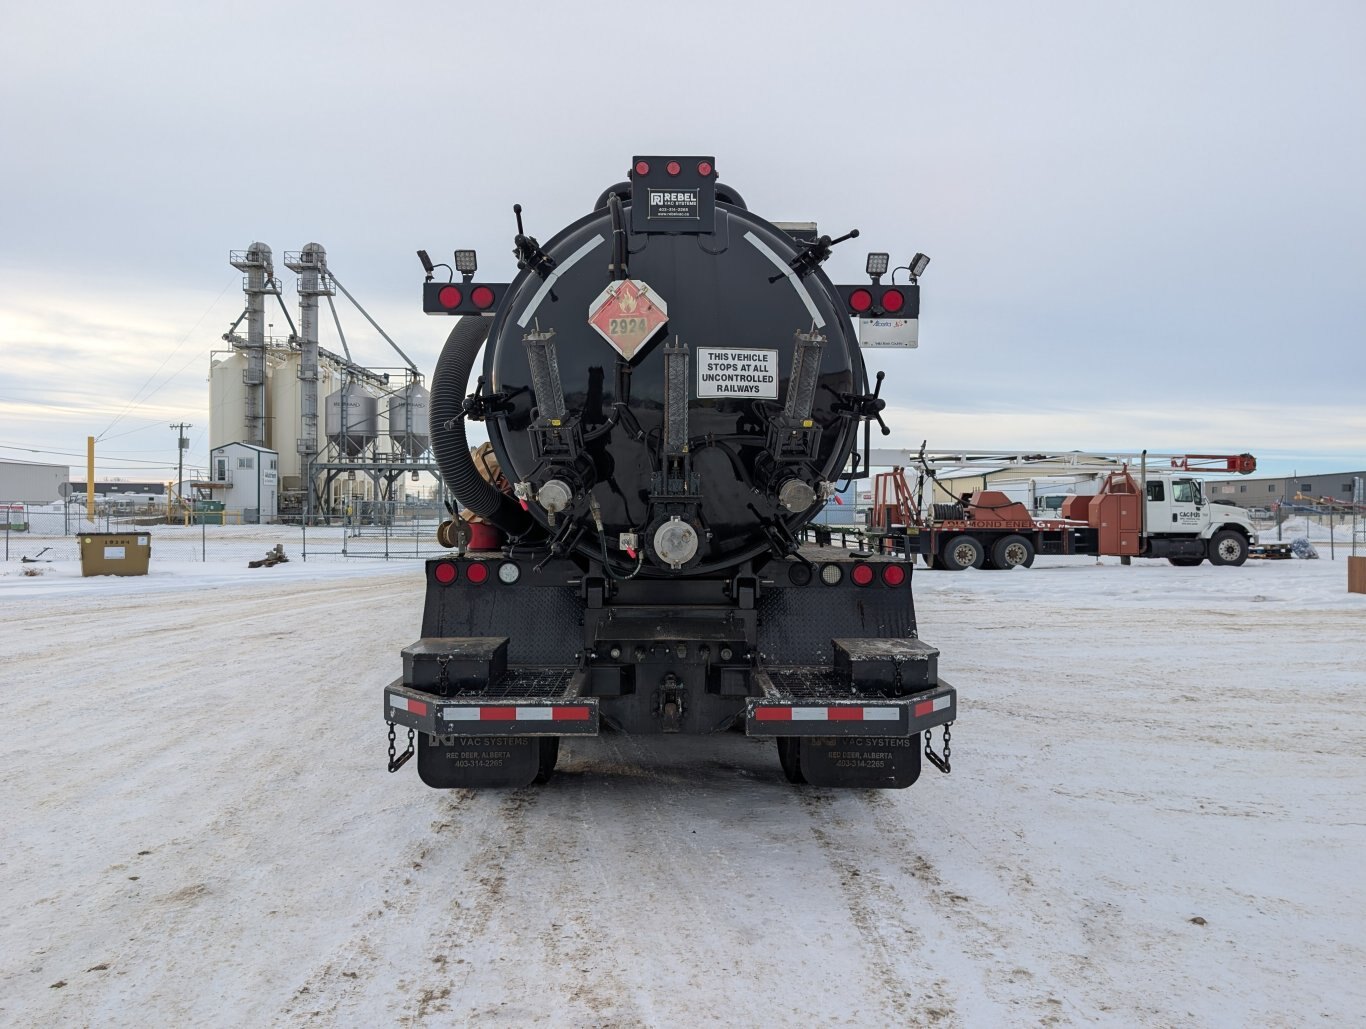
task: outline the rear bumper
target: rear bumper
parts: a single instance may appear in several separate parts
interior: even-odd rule
[[[407,686],[399,679],[384,689],[385,718],[406,727],[435,736],[539,736],[596,735],[599,730],[598,699],[573,696],[546,698],[503,698],[443,697]]]
[[[765,695],[747,700],[745,713],[746,733],[751,736],[870,737],[909,737],[956,719],[957,690],[940,678],[934,686],[899,698],[834,696],[817,694],[798,697],[783,689],[767,672],[757,672],[754,679]]]
[[[761,737],[910,737],[956,719],[957,690],[940,678],[925,689],[896,698],[805,691],[801,696],[782,688],[767,671],[757,671],[753,680],[763,694],[745,699],[743,713],[746,735]],[[469,696],[445,697],[409,686],[399,679],[383,689],[384,719],[432,736],[594,736],[600,732],[599,698],[577,696],[572,689],[560,696],[528,698]]]

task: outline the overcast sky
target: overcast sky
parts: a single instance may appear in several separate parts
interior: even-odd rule
[[[544,239],[584,212],[636,153],[715,154],[720,175],[770,220],[815,220],[830,234],[861,228],[825,267],[837,281],[859,278],[866,249],[933,256],[923,284],[920,350],[868,357],[888,372],[895,445],[1254,452],[1270,474],[1366,468],[1366,3],[746,3],[710,4],[71,3],[7,6],[0,55],[0,456],[83,463],[85,436],[98,435],[102,473],[165,479],[176,456],[171,422],[193,422],[191,461],[207,462],[208,357],[243,306],[239,280],[226,255],[259,239],[281,254],[315,240],[327,247],[332,269],[427,372],[450,324],[421,315],[417,250],[475,247],[490,278],[511,277],[512,203],[525,205],[529,232]],[[381,340],[354,316],[347,337],[365,364],[398,365]],[[292,306],[294,276],[279,267]]]

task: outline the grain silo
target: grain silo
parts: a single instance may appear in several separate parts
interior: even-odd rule
[[[369,446],[375,442],[379,434],[379,403],[377,397],[364,386],[354,383],[348,383],[327,396],[325,427],[328,442],[336,447],[338,452],[349,457],[358,456]]]

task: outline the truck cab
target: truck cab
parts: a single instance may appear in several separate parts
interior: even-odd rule
[[[1241,564],[1246,558],[1249,547],[1257,542],[1255,527],[1246,512],[1234,506],[1211,503],[1205,498],[1202,481],[1193,477],[1168,473],[1149,474],[1146,484],[1146,527],[1150,556],[1166,556],[1176,565],[1198,565],[1207,556],[1213,564]]]

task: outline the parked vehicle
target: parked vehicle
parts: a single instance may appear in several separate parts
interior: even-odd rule
[[[908,262],[906,283],[886,282],[887,254],[869,255],[869,282],[835,286],[821,268],[837,242],[809,225],[779,226],[751,212],[739,193],[718,181],[712,157],[644,156],[633,159],[629,180],[608,187],[591,210],[542,244],[525,233],[517,206],[517,275],[510,283],[476,280],[477,255],[459,249],[445,282],[425,252],[424,310],[458,317],[430,384],[431,443],[457,511],[464,506],[497,533],[492,549],[467,550],[465,526],[452,518],[438,536],[453,554],[428,562],[421,638],[403,651],[403,676],[382,690],[392,772],[415,753],[422,781],[435,788],[520,786],[551,777],[561,738],[610,730],[644,735],[738,731],[773,740],[787,780],[829,786],[903,788],[917,780],[923,752],[946,773],[957,692],[937,674],[939,651],[917,637],[909,561],[798,544],[798,535],[840,483],[862,440],[861,468],[866,476],[869,422],[880,421],[882,374],[870,388],[853,323],[873,322],[880,346],[916,331],[923,254]],[[475,466],[464,431],[466,420],[484,420],[498,466]],[[943,757],[919,741],[937,726],[944,726]],[[399,755],[394,730],[406,726],[410,745]]]
[[[1168,559],[1174,565],[1195,566],[1208,559],[1212,565],[1243,565],[1258,538],[1249,514],[1234,506],[1207,502],[1201,480],[1179,471],[1149,471],[1145,466],[1136,471],[1127,466],[1104,473],[1092,494],[1078,492],[1063,499],[1059,517],[1036,517],[1024,503],[997,489],[973,492],[966,504],[933,504],[918,529],[917,548],[928,566],[948,569],[1029,567],[1037,554],[1087,554]],[[1250,455],[1238,455],[1239,460],[1247,459],[1255,467]]]

